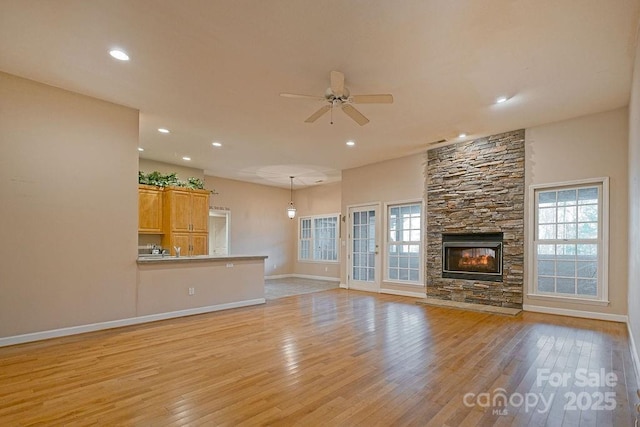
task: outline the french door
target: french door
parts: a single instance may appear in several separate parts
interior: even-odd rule
[[[380,285],[380,250],[379,237],[381,220],[379,210],[379,205],[369,205],[349,208],[349,231],[348,272],[348,288],[379,293]]]

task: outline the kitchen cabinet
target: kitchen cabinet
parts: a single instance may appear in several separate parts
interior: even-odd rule
[[[140,184],[138,187],[138,209],[139,213],[138,226],[138,232],[142,234],[163,234],[163,223],[162,219],[163,209],[163,193],[162,189],[154,186]]]
[[[208,254],[208,227],[209,205],[209,191],[169,187],[164,190],[163,201],[163,226],[164,234],[162,240],[162,247],[170,251],[171,255],[175,255],[175,246],[181,247],[181,256],[202,255]]]

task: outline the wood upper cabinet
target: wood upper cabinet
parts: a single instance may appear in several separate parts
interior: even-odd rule
[[[163,211],[164,235],[162,241],[162,246],[170,251],[171,255],[175,255],[174,246],[181,246],[181,255],[185,256],[192,255],[206,255],[208,251],[208,228],[209,206],[209,192],[205,190],[195,190],[180,188],[166,188],[164,192]]]
[[[204,233],[208,233],[209,215],[209,192],[196,192],[194,191],[191,196],[191,208],[192,206],[191,216],[192,232]]]
[[[140,184],[138,190],[138,205],[139,210],[138,233],[155,234],[161,234],[163,231],[163,223],[162,219],[163,211],[162,207],[163,203],[163,194],[162,189],[154,186]]]

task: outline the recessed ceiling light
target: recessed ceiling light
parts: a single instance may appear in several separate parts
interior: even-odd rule
[[[114,49],[109,51],[109,53],[112,57],[121,61],[127,61],[129,60],[129,56],[123,51],[118,49]]]
[[[182,157],[182,159],[186,161],[190,161],[191,159],[190,157],[186,156]]]
[[[163,128],[158,128],[158,130],[160,133],[164,133],[167,134],[171,132],[167,129]]]
[[[219,142],[214,142],[213,141],[212,146],[216,147],[220,147],[223,145]]]
[[[508,97],[504,96],[502,96],[496,99],[496,103],[498,103],[498,104],[506,102],[508,99]]]
[[[144,148],[140,147],[138,147],[138,151],[141,152],[145,151],[144,150]]]
[[[460,138],[463,138],[467,136],[467,134],[465,133],[461,133],[457,136]]]
[[[348,146],[355,146],[355,142],[351,140],[349,141],[347,141],[346,144]]]

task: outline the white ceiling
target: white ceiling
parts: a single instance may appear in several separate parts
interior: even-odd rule
[[[288,188],[290,175],[296,176],[296,187],[340,180],[341,170],[424,151],[429,142],[445,139],[454,142],[461,131],[470,134],[466,139],[547,123],[628,105],[640,2],[636,0],[116,0],[0,0],[0,70],[140,110],[140,144],[145,150],[140,157],[204,169],[206,174]],[[394,104],[356,106],[371,122],[362,128],[338,109],[331,125],[328,113],[311,125],[303,121],[321,105],[317,101],[281,98],[281,91],[321,96],[328,86],[330,70],[342,71],[353,94],[393,93]],[[122,47],[131,57],[130,62],[117,62],[107,54],[112,47]],[[493,104],[500,94],[512,97],[504,104]],[[172,130],[167,136],[156,132],[160,126]],[[211,141],[221,141],[223,148],[212,148]],[[356,141],[355,148],[344,145],[350,138]],[[182,156],[191,156],[192,162],[183,162]]]

